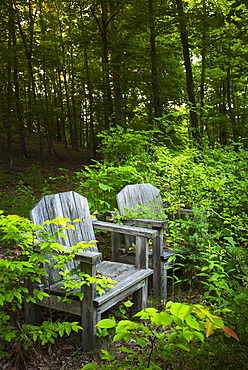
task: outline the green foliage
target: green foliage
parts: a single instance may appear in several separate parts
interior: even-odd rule
[[[211,303],[216,310],[225,310],[225,316],[233,327],[237,328],[241,339],[247,340],[248,336],[248,327],[246,318],[248,314],[247,302],[248,296],[248,254],[247,250],[235,244],[234,240],[231,238],[227,238],[228,240],[221,246],[217,244],[208,247],[205,252],[201,251],[201,266],[196,266],[200,272],[196,275],[201,278],[201,279],[205,292],[202,299]]]
[[[141,369],[163,369],[158,364],[157,358],[167,359],[171,357],[178,349],[188,351],[192,350],[191,342],[195,344],[197,341],[204,342],[205,339],[204,334],[208,337],[217,329],[221,329],[238,340],[236,333],[230,330],[219,317],[217,317],[210,312],[208,307],[199,304],[193,305],[169,301],[166,305],[165,309],[160,312],[154,308],[148,308],[141,311],[134,315],[134,320],[123,319],[117,322],[114,318],[106,319],[101,320],[96,326],[102,330],[114,331],[113,342],[121,342],[119,347],[112,351],[102,350],[102,365],[93,364],[92,368],[101,369],[136,369],[137,367]],[[86,364],[81,370],[85,370],[90,368],[90,364]],[[139,321],[135,320],[139,317]]]
[[[152,130],[135,131],[135,130],[129,128],[125,129],[120,126],[118,126],[107,131],[101,132],[98,136],[101,140],[101,150],[103,154],[105,162],[117,166],[124,165],[128,164],[132,162],[136,162],[139,169],[144,169],[144,163],[148,163],[154,150],[156,140],[155,138],[155,134],[158,134],[158,131]]]
[[[95,165],[85,166],[85,170],[77,172],[77,176],[80,180],[80,182],[77,191],[84,194],[88,199],[91,209],[102,212],[113,209],[116,205],[115,197],[118,191],[122,189],[125,185],[135,183],[144,182],[146,179],[146,173],[138,171],[135,165],[114,166],[95,161]]]
[[[33,189],[32,184],[28,185],[23,182],[23,180],[20,180],[13,190],[8,193],[8,199],[4,198],[4,202],[3,203],[4,209],[8,210],[9,215],[10,214],[14,214],[19,213],[17,214],[23,217],[29,217],[29,212],[30,210],[37,200]]]
[[[163,192],[164,200],[167,201],[177,208],[183,207],[190,208],[194,206],[205,209],[214,209],[219,212],[223,212],[227,211],[231,214],[237,214],[247,211],[247,185],[246,187],[248,173],[246,169],[247,167],[248,155],[246,150],[240,148],[238,152],[234,150],[234,146],[230,146],[222,149],[207,149],[202,152],[190,149],[179,152],[172,151],[165,147],[158,148],[156,152],[156,160],[153,164],[157,183]]]
[[[66,249],[60,244],[56,242],[56,236],[65,237],[62,230],[69,229],[75,229],[74,224],[77,220],[70,222],[70,220],[58,217],[51,221],[46,221],[44,226],[35,225],[29,220],[20,216],[12,215],[4,216],[1,210],[0,217],[0,230],[1,240],[0,249],[1,253],[0,266],[0,338],[5,341],[9,342],[13,340],[21,341],[26,349],[35,341],[39,340],[42,345],[49,342],[54,343],[54,339],[59,335],[69,334],[73,331],[77,331],[82,328],[75,322],[71,323],[67,322],[62,323],[49,321],[44,323],[39,327],[23,324],[19,324],[17,328],[11,318],[11,312],[22,309],[23,301],[31,302],[35,303],[37,300],[41,300],[45,297],[49,298],[49,294],[44,291],[38,289],[37,284],[44,284],[48,277],[47,270],[43,267],[45,263],[52,269],[58,269],[61,277],[61,288],[64,293],[60,299],[67,300],[71,294],[72,287],[77,296],[82,300],[81,286],[85,284],[96,284],[98,290],[100,294],[112,286],[113,281],[102,276],[92,277],[86,274],[80,273],[75,276],[76,271],[69,271],[66,267],[67,262],[71,261],[75,258],[75,254],[92,245],[89,243],[82,242],[75,246]],[[29,291],[24,282],[30,280],[34,285],[33,292]],[[45,226],[53,223],[53,231],[50,233],[45,230]],[[7,354],[0,349],[0,356],[4,357]],[[52,259],[47,258],[49,254],[52,255]],[[39,241],[37,238],[37,232],[39,235]]]

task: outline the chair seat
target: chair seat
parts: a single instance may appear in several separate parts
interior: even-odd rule
[[[97,271],[105,276],[111,278],[117,282],[113,284],[115,288],[113,289],[109,289],[102,295],[95,298],[94,302],[99,306],[101,306],[110,300],[114,300],[117,295],[119,298],[122,293],[124,299],[125,297],[134,291],[137,290],[137,286],[144,282],[147,277],[153,274],[153,270],[148,268],[149,269],[139,269],[132,265],[115,262],[105,261],[97,264]]]
[[[98,273],[115,281],[112,285],[115,287],[107,289],[104,294],[100,295],[95,291],[96,296],[93,300],[95,306],[97,306],[99,310],[103,312],[114,305],[119,301],[143,286],[145,283],[145,279],[153,273],[153,269],[138,269],[133,265],[107,261],[97,264],[97,273]],[[73,313],[77,315],[81,315],[81,303],[77,296],[70,295],[70,301],[64,302],[57,299],[57,296],[63,296],[65,291],[64,291],[62,281],[53,284],[48,288],[43,289],[51,294],[49,303],[49,298],[44,297],[40,305],[45,306],[49,306],[54,309],[62,310],[66,312]],[[72,293],[79,290],[76,289],[71,291]]]

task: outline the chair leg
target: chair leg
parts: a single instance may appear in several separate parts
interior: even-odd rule
[[[27,302],[25,298],[24,299],[24,307],[25,319],[25,323],[28,324],[37,325],[37,326],[41,324],[41,318],[40,311],[41,307],[36,304],[32,302]],[[25,287],[28,289],[29,293],[25,296],[32,295],[34,288],[33,283],[28,279],[26,279],[25,282]]]
[[[86,284],[82,286],[82,292],[84,293],[84,297],[81,303],[81,325],[83,329],[82,334],[82,348],[84,352],[88,352],[96,348],[96,335],[95,337],[96,329],[96,325],[100,318],[98,314],[97,306],[96,308],[93,303],[95,290],[95,284],[90,284],[89,286]],[[81,271],[83,271],[91,276],[96,276],[96,265],[92,263],[85,263],[81,262]]]
[[[135,313],[141,310],[146,308],[147,304],[148,288],[148,278],[145,278],[143,282],[143,283],[142,287],[133,293],[133,302],[134,304],[132,308],[132,311]]]
[[[163,254],[163,229],[161,228],[155,228],[158,232],[158,236],[154,239],[153,244],[153,295],[162,299],[166,299],[167,297],[167,281],[166,272],[164,268],[164,262],[162,258]]]
[[[99,320],[99,318],[97,314],[97,310],[91,307],[87,306],[84,301],[81,320],[81,324],[83,328],[82,335],[82,348],[84,352],[89,352],[93,350],[97,347],[97,338],[95,334],[96,332],[96,326],[95,326]]]

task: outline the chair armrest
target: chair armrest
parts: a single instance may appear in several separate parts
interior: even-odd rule
[[[156,230],[143,228],[135,227],[127,225],[123,225],[111,223],[110,222],[98,221],[93,221],[93,227],[98,229],[105,230],[117,233],[132,235],[140,237],[152,238],[156,237],[158,233]]]
[[[152,226],[150,227],[162,228],[166,226],[167,225],[167,221],[161,220],[149,219],[134,218],[124,221],[127,223],[146,226],[147,227]]]
[[[177,212],[180,216],[180,214],[183,215],[194,215],[194,211],[190,209],[178,209]],[[203,212],[205,215],[210,216],[214,216],[214,212],[210,210],[207,210]]]
[[[81,262],[87,263],[90,264],[95,264],[101,261],[102,255],[102,253],[91,251],[87,251],[83,252],[80,252],[75,254],[75,259]]]
[[[82,251],[75,253],[74,259],[79,261],[82,262],[90,264],[95,264],[101,261],[102,255],[103,254],[95,251]],[[47,253],[50,255],[56,255],[61,254],[64,252],[50,251]],[[35,250],[37,252],[43,252],[44,254],[44,250],[42,250],[37,246],[36,245]],[[70,249],[65,248],[64,251],[70,251]]]

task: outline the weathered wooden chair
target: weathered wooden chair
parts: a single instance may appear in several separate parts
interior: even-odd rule
[[[75,314],[81,316],[81,324],[84,329],[82,332],[82,347],[85,352],[92,350],[96,345],[95,326],[101,318],[101,314],[120,301],[132,293],[135,310],[146,308],[147,296],[148,276],[152,275],[152,270],[148,268],[148,239],[156,237],[157,233],[155,230],[148,229],[97,221],[91,218],[88,205],[87,199],[75,192],[71,191],[53,195],[49,195],[42,198],[30,212],[33,223],[41,225],[47,220],[51,220],[58,216],[67,217],[71,220],[79,219],[83,220],[75,223],[75,230],[64,230],[67,239],[59,238],[58,242],[66,247],[74,245],[82,241],[94,241],[95,237],[93,228],[105,230],[110,230],[113,234],[115,242],[120,241],[119,232],[136,236],[137,253],[134,265],[125,264],[116,262],[105,261],[101,262],[101,253],[98,252],[96,244],[89,250],[77,254],[75,263],[80,263],[80,270],[94,277],[97,272],[116,281],[114,288],[110,288],[102,296],[97,296],[96,290],[94,285],[83,285],[83,289],[84,297],[82,301],[73,298],[71,302],[62,302],[56,298],[62,292],[60,283],[54,280],[56,277],[56,269],[52,269],[53,273],[49,275],[49,287],[45,285],[38,287],[49,293],[50,297],[36,303],[26,303],[25,312],[26,321],[31,324],[37,319],[39,312],[39,306],[43,306],[58,310]]]
[[[139,225],[147,227],[150,227],[158,232],[157,236],[153,241],[152,251],[150,255],[152,261],[153,275],[153,295],[165,299],[167,298],[167,269],[172,263],[167,261],[169,258],[175,256],[175,252],[173,250],[165,251],[163,244],[163,232],[166,227],[168,227],[165,217],[166,211],[166,207],[163,202],[159,189],[148,183],[141,184],[126,185],[117,195],[117,202],[120,215],[125,215],[127,210],[135,210],[142,211],[142,207],[147,207],[151,215],[150,219],[133,218],[126,221],[127,224],[134,225]],[[133,258],[128,251],[132,245],[136,243],[134,236],[125,235],[126,249],[121,253],[115,249],[113,249],[114,254],[112,259],[115,261],[119,261],[131,263]],[[193,210],[184,208],[185,209],[178,209],[177,212],[178,216],[185,215],[194,215]],[[213,216],[213,212],[208,211],[203,212],[209,216]],[[114,216],[114,212],[109,212],[107,219]],[[157,216],[158,212],[162,217],[160,218]],[[154,219],[152,216],[154,213]]]
[[[167,298],[167,268],[169,265],[168,259],[176,254],[174,251],[164,251],[163,244],[163,233],[164,229],[167,225],[166,219],[162,217],[159,219],[155,214],[159,211],[165,215],[165,208],[161,197],[160,190],[148,183],[142,184],[126,185],[117,195],[117,202],[120,215],[125,215],[126,210],[135,210],[142,211],[138,206],[150,208],[151,219],[133,218],[126,221],[127,224],[134,225],[139,225],[147,227],[150,227],[158,232],[157,236],[153,241],[152,252],[149,256],[152,258],[153,278],[153,295],[165,299]],[[134,236],[125,235],[126,249],[121,254],[116,249],[113,257],[115,261],[131,262],[133,257],[131,255],[128,251],[136,242]],[[184,209],[178,211],[182,213],[192,214],[192,211]],[[107,216],[107,220],[114,214],[110,211]],[[151,217],[154,212],[154,219]]]

